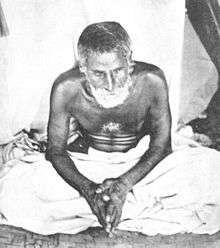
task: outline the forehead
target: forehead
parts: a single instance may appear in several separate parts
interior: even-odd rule
[[[109,70],[121,67],[126,67],[127,65],[127,61],[125,55],[124,57],[121,51],[113,51],[111,52],[107,52],[101,53],[93,52],[89,53],[88,57],[87,58],[87,65],[88,69],[93,70]]]

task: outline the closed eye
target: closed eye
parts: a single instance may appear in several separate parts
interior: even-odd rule
[[[104,73],[105,72],[96,70],[93,72],[95,76],[99,77],[103,77],[104,75]]]
[[[121,71],[125,68],[121,67],[120,67],[116,69],[113,71],[116,73],[122,72]]]

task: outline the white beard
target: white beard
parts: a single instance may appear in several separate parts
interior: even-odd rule
[[[114,93],[108,91],[104,89],[95,89],[91,84],[90,86],[92,95],[94,96],[96,100],[102,107],[107,108],[112,108],[117,106],[123,104],[125,100],[126,100],[130,93],[129,90],[131,86],[131,78],[123,87],[119,88],[116,89]]]

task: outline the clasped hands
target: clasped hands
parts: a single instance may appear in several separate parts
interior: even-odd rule
[[[90,191],[89,197],[85,197],[92,211],[97,217],[100,223],[105,229],[109,234],[110,237],[115,233],[115,229],[118,225],[120,221],[123,207],[127,194],[131,189],[128,183],[123,180],[119,178],[110,178],[104,180],[102,184],[94,184],[90,187],[89,191]]]

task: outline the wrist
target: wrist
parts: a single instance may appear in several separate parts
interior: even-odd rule
[[[87,180],[83,182],[81,187],[80,188],[80,193],[84,198],[88,198],[89,197],[91,193],[91,189],[95,187],[94,186],[95,184],[91,181],[88,180],[87,182]]]
[[[119,177],[119,179],[126,188],[128,192],[133,188],[133,184],[131,180],[127,177],[126,176],[123,176]]]

